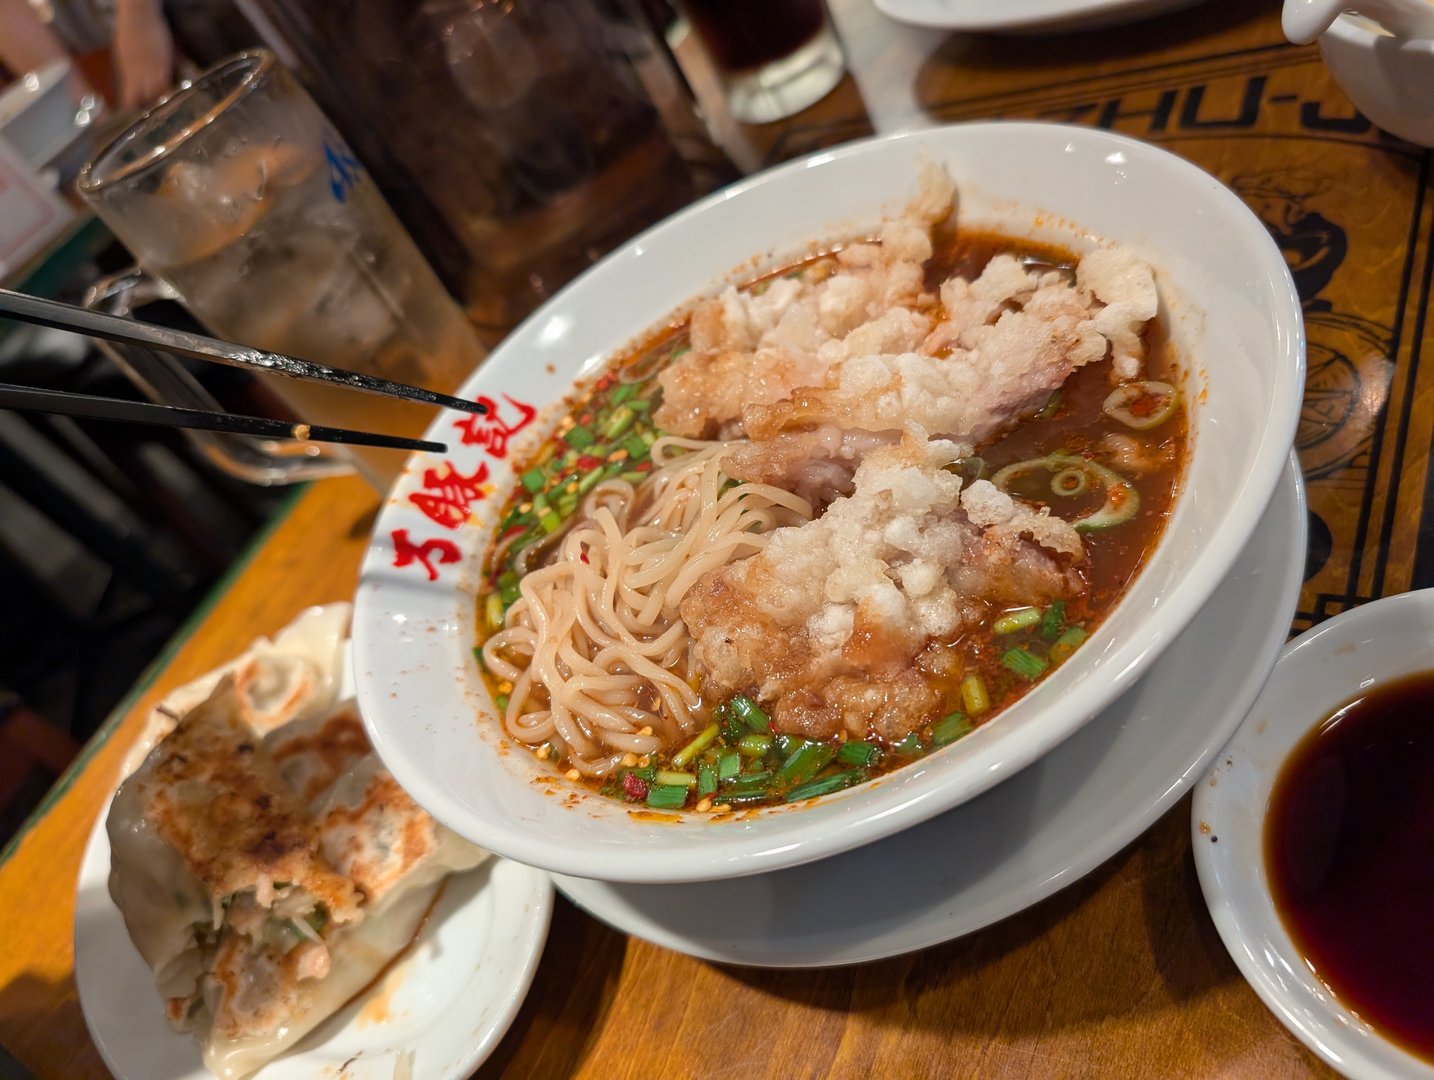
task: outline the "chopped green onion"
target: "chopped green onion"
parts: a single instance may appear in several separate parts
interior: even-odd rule
[[[639,384],[631,383],[622,383],[612,393],[609,398],[610,403],[616,405],[621,404],[638,392]]]
[[[658,770],[655,765],[648,765],[648,766],[629,768],[625,772],[639,779],[649,782],[654,782]]]
[[[892,750],[896,753],[903,756],[918,756],[925,752],[926,748],[917,733],[912,732],[907,735],[892,745]]]
[[[716,791],[718,784],[717,769],[712,765],[704,762],[699,764],[697,768],[697,791],[699,796],[709,795]]]
[[[778,779],[785,784],[801,784],[814,777],[835,757],[835,749],[827,743],[819,742],[804,742],[783,762],[778,771]]]
[[[557,531],[561,526],[561,520],[558,515],[550,507],[545,507],[539,514],[539,523],[542,527],[545,533],[551,534]]]
[[[972,673],[963,677],[960,687],[961,699],[967,713],[972,716],[977,716],[982,714],[990,708],[990,700],[988,690],[983,678],[978,673]]]
[[[1024,647],[1017,647],[1008,651],[1002,656],[1000,661],[1003,666],[1016,674],[1028,679],[1034,679],[1043,673],[1048,666],[1048,662]]]
[[[647,399],[634,400],[628,403],[628,407],[634,411],[640,413],[645,413],[651,408],[652,402]]]
[[[487,671],[486,663],[483,657],[483,651],[482,646],[474,646],[472,650],[475,661],[481,671]]]
[[[655,782],[660,785],[680,786],[686,788],[693,788],[697,782],[696,774],[680,771],[658,769],[655,776]]]
[[[1085,630],[1079,626],[1069,626],[1058,640],[1051,645],[1049,652],[1051,662],[1057,664],[1063,663],[1088,636]]]
[[[758,734],[749,734],[740,738],[737,742],[737,749],[741,755],[751,758],[758,758],[764,756],[774,743],[770,735]]]
[[[769,797],[767,793],[763,791],[756,792],[734,792],[718,795],[713,798],[714,804],[733,806],[755,805],[766,801]]]
[[[501,596],[497,593],[489,593],[485,600],[485,621],[490,630],[495,632],[503,627],[505,613]]]
[[[506,713],[510,702],[509,695],[503,694],[499,694],[494,699],[494,703],[497,709],[501,713]]]
[[[635,486],[640,484],[647,478],[648,474],[644,472],[635,470],[620,472],[619,478]]]
[[[866,767],[873,767],[880,761],[882,754],[881,749],[873,743],[862,741],[848,741],[841,746],[836,755],[838,760],[844,763]]]
[[[1029,627],[1041,622],[1042,616],[1040,610],[1034,607],[1024,607],[1009,611],[997,618],[992,625],[993,632],[1000,635],[1007,635]]]
[[[603,480],[603,471],[599,468],[594,468],[582,476],[578,481],[577,490],[580,495],[585,494]]]
[[[565,518],[571,516],[576,509],[578,497],[577,492],[565,492],[558,500],[556,510],[560,517]]]
[[[719,732],[719,725],[715,722],[710,724],[672,757],[671,764],[678,769],[683,768],[715,740]]]
[[[762,770],[741,775],[732,779],[729,783],[730,790],[744,792],[757,789],[766,789],[770,784],[773,778],[772,770]]]
[[[1179,402],[1178,392],[1174,386],[1168,383],[1150,380],[1126,383],[1118,387],[1107,396],[1103,404],[1103,412],[1137,431],[1149,430],[1164,423],[1176,412]]]
[[[786,802],[795,802],[828,794],[855,785],[865,779],[864,775],[856,770],[847,770],[813,781],[788,791],[783,797]]]
[[[649,446],[639,435],[633,434],[623,440],[621,444],[622,448],[627,450],[630,460],[639,460],[646,457],[649,451]]]
[[[737,695],[731,699],[730,704],[733,713],[745,724],[754,731],[763,733],[769,731],[770,727],[769,717],[761,708],[744,695]]]
[[[576,425],[562,437],[570,447],[579,451],[584,450],[592,445],[595,439],[591,431],[581,425]]]
[[[931,735],[933,746],[944,746],[970,733],[974,729],[969,719],[962,712],[954,712],[933,725]]]
[[[612,413],[602,430],[603,435],[608,441],[616,440],[624,434],[636,418],[636,413],[630,408],[620,404]]]
[[[719,757],[717,769],[719,781],[726,782],[739,774],[741,767],[741,757],[737,752],[723,752]]]
[[[1064,601],[1058,599],[1047,608],[1042,618],[1040,632],[1042,636],[1049,640],[1054,640],[1059,637],[1065,626],[1066,610]]]
[[[546,477],[541,469],[535,467],[524,473],[521,478],[522,486],[531,493],[536,493],[542,490],[546,483]]]
[[[1053,495],[1064,498],[1071,498],[1084,494],[1089,488],[1090,478],[1088,472],[1082,468],[1071,467],[1059,471],[1052,477],[1050,485]]]
[[[509,570],[500,575],[497,582],[502,602],[506,605],[510,605],[520,597],[520,577],[515,571]]]
[[[654,783],[649,785],[646,800],[646,805],[651,808],[662,809],[673,809],[680,808],[685,805],[689,793],[687,787],[683,786]]]

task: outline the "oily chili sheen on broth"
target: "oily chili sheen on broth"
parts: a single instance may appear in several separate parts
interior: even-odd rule
[[[967,480],[990,477],[1004,466],[1059,452],[1109,458],[1099,445],[1112,434],[1138,441],[1144,458],[1155,463],[1139,475],[1121,474],[1139,492],[1139,512],[1117,526],[1083,533],[1085,592],[1035,624],[998,637],[987,626],[947,644],[961,659],[956,676],[929,676],[961,723],[931,724],[919,736],[888,745],[875,738],[848,748],[839,758],[826,750],[815,753],[816,774],[830,776],[844,764],[858,766],[862,779],[892,770],[990,721],[1057,665],[1056,659],[1042,672],[1024,675],[1002,662],[1012,648],[1030,645],[1042,654],[1070,627],[1072,647],[1099,626],[1158,542],[1177,489],[1187,449],[1187,417],[1183,407],[1152,431],[1135,432],[1103,413],[1102,406],[1111,389],[1108,364],[1090,364],[1072,373],[1041,414],[982,447],[960,470]],[[635,453],[656,433],[646,422],[661,397],[651,377],[686,348],[686,320],[663,329],[618,358],[588,392],[569,402],[569,416],[520,473],[522,480],[507,507],[489,558],[479,599],[479,642],[491,634],[483,613],[502,612],[514,600],[521,573],[542,563],[522,564],[519,548],[543,551],[546,535],[559,536],[565,508],[570,515],[576,499],[561,492],[584,467],[639,484],[652,466]],[[1006,253],[1058,266],[1076,263],[1074,253],[987,232],[938,233],[935,254],[927,265],[927,287],[933,291],[953,273],[973,280],[994,255]],[[589,783],[607,794],[640,803],[680,744],[665,748],[659,760]],[[1145,330],[1145,378],[1182,385],[1181,371],[1159,316]],[[722,746],[730,736],[767,732],[765,714],[757,707],[754,723],[743,725],[727,703],[704,702],[723,726]],[[1043,502],[1068,520],[1098,509],[1103,498],[1098,492],[1070,500],[1054,499],[1047,488]],[[990,706],[969,719],[962,711],[961,680],[974,674],[981,678]],[[759,805],[838,789],[846,784],[817,780],[765,797],[731,801]],[[773,773],[798,741],[781,736],[764,758]],[[825,254],[750,282],[745,288],[762,289],[765,282],[821,263]],[[582,450],[615,446],[626,455],[621,462],[588,458]],[[552,482],[543,475],[564,452],[572,460],[571,471]],[[484,671],[500,713],[508,703],[501,681]],[[755,698],[738,694],[731,704],[754,707]],[[831,752],[839,751],[845,738],[831,741]],[[693,797],[667,808],[692,807]],[[589,429],[589,422],[606,417],[605,424]],[[1032,498],[1017,486],[1012,493]]]

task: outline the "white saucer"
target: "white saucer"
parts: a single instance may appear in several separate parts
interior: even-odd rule
[[[366,992],[307,1036],[295,1048],[253,1074],[252,1080],[282,1080],[341,1075],[347,1080],[385,1080],[406,1075],[418,1080],[454,1080],[467,1076],[493,1051],[523,1002],[546,940],[553,898],[547,874],[495,857],[468,873],[451,878],[415,942],[376,987]],[[211,1080],[193,1036],[174,1032],[166,1023],[153,975],[133,945],[107,887],[111,853],[102,815],[91,835],[79,877],[75,925],[75,974],[84,1020],[108,1068],[119,1080]],[[383,998],[382,1007],[365,1008],[373,998]],[[410,1071],[405,1073],[399,1063],[408,1058]]]
[[[916,25],[955,30],[990,32],[1024,33],[1087,30],[1115,25],[1194,5],[1201,0],[993,0],[873,0],[877,9],[891,18]]]
[[[1301,586],[1306,536],[1306,509],[1298,465],[1293,457],[1263,519],[1227,578],[1181,637],[1127,694],[1056,749],[985,794],[941,816],[860,849],[802,866],[763,875],[694,884],[626,885],[553,875],[559,890],[581,908],[623,931],[698,958],[753,966],[816,967],[863,962],[906,953],[966,934],[1027,908],[1086,874],[1146,829],[1192,786],[1256,700],[1284,643]]]
[[[973,30],[998,33],[1048,33],[1069,30],[1091,30],[1133,21],[1196,5],[1201,0],[994,0],[907,0],[875,0],[876,10],[900,23],[911,23],[915,26],[933,26],[943,30]]]
[[[295,1048],[253,1074],[250,1080],[295,1080],[319,1076],[358,1080],[389,1080],[403,1075],[418,1080],[453,1080],[468,1076],[494,1050],[523,1002],[545,945],[553,903],[553,889],[546,873],[494,856],[472,871],[450,878],[413,944],[374,985],[303,1039]],[[91,831],[78,879],[75,921],[75,975],[81,1007],[89,1032],[111,1072],[121,1080],[212,1080],[195,1039],[168,1027],[152,974],[130,939],[123,920],[108,891],[111,849],[105,826],[108,803]],[[349,648],[340,636],[348,620],[347,605],[336,615],[334,605],[303,614],[269,646],[283,653],[309,656],[334,677],[340,697],[353,695]],[[178,712],[192,707],[214,685],[215,672],[165,699]]]
[[[1293,748],[1329,714],[1370,687],[1434,667],[1429,643],[1434,637],[1434,589],[1386,597],[1347,611],[1302,635],[1284,651],[1268,684],[1196,793],[1192,814],[1192,841],[1199,880],[1217,930],[1240,971],[1273,1013],[1311,1050],[1343,1075],[1359,1080],[1434,1078],[1434,1065],[1416,1057],[1389,1040],[1323,984],[1287,932],[1272,899],[1265,870],[1264,815],[1276,777]]]

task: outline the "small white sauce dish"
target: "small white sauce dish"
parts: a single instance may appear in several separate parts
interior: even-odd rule
[[[1434,589],[1390,597],[1353,609],[1309,631],[1287,646],[1262,694],[1207,776],[1196,785],[1192,817],[1194,856],[1201,886],[1219,934],[1245,978],[1282,1023],[1319,1057],[1350,1078],[1434,1078],[1434,1068],[1387,1039],[1338,998],[1318,979],[1287,931],[1272,898],[1265,859],[1265,818],[1275,780],[1295,746],[1336,708],[1371,688],[1434,667]]]
[[[1425,0],[1380,0],[1376,5],[1359,4],[1362,14],[1339,13],[1344,0],[1285,0],[1283,23],[1286,35],[1298,44],[1316,40],[1328,69],[1359,111],[1381,128],[1412,143],[1434,147],[1434,5]]]

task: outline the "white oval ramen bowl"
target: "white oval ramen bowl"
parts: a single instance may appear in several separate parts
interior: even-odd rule
[[[445,413],[429,433],[451,443],[447,457],[416,456],[383,507],[362,572],[353,629],[359,699],[376,751],[415,800],[464,836],[512,859],[574,876],[633,882],[693,882],[763,872],[817,859],[879,839],[962,803],[1045,754],[1132,685],[1193,617],[1228,571],[1269,501],[1289,452],[1303,392],[1304,342],[1299,303],[1284,260],[1256,217],[1225,187],[1193,165],[1153,147],[1098,130],[1015,123],[952,126],[859,142],[784,165],[710,197],[636,238],[570,285],[520,326],[473,376],[462,393],[492,401],[497,418],[479,424]],[[525,749],[507,741],[474,659],[475,585],[501,509],[525,458],[562,414],[562,399],[624,345],[725,281],[795,260],[817,242],[864,236],[911,198],[923,160],[943,162],[958,182],[961,223],[1083,250],[1114,242],[1132,245],[1154,266],[1170,331],[1185,360],[1192,440],[1186,478],[1161,543],[1120,603],[1077,654],[1008,710],[959,742],[875,781],[813,802],[714,821],[706,815],[655,815],[567,783]],[[461,525],[443,525],[442,479],[451,474],[487,486]]]

